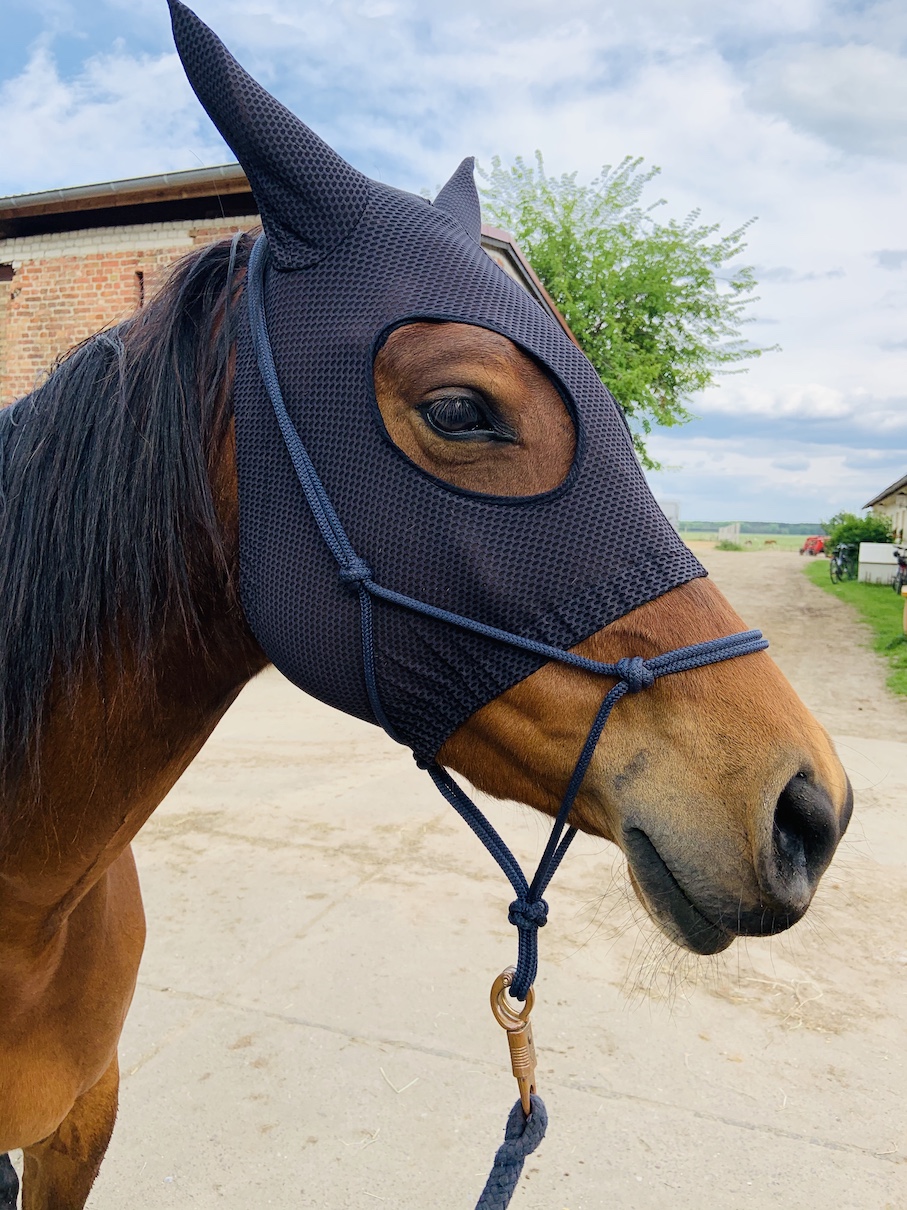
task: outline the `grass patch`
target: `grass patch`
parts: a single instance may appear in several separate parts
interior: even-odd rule
[[[763,532],[741,533],[734,548],[747,551],[770,550],[799,551],[806,539],[804,535],[792,535]],[[685,542],[710,542],[716,544],[716,549],[726,549],[718,544],[717,530],[686,530],[681,522],[679,533]]]
[[[816,584],[839,599],[854,607],[864,621],[869,624],[873,632],[873,649],[887,657],[891,668],[887,681],[888,687],[897,694],[907,695],[907,636],[903,631],[904,598],[896,596],[890,586],[865,584],[850,580],[835,585],[830,581],[828,560],[821,558],[811,561],[804,569],[805,574]]]
[[[806,535],[790,534],[779,534],[764,532],[756,532],[752,533],[742,533],[739,540],[747,550],[753,549],[757,550],[766,548],[766,543],[769,543],[768,549],[774,548],[787,551],[799,551],[806,539]],[[750,545],[746,545],[749,541]]]
[[[743,551],[744,547],[740,544],[731,540],[723,539],[715,544],[715,549],[721,551]]]

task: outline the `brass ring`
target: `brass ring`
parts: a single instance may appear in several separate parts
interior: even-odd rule
[[[492,1011],[498,1023],[506,1030],[520,1029],[527,1021],[534,1005],[534,988],[530,987],[523,1007],[518,1012],[505,997],[507,989],[511,986],[517,970],[512,966],[506,969],[495,980],[491,990],[490,1000]]]

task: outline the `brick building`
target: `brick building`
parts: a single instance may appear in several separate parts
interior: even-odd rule
[[[85,337],[128,316],[151,295],[172,263],[191,249],[258,224],[257,210],[247,180],[238,164],[0,199],[0,404],[6,405],[39,384],[55,359]],[[569,333],[567,326],[509,234],[485,226],[482,241],[487,253],[538,300]]]

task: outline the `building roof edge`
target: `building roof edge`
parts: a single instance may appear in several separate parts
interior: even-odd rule
[[[907,488],[907,475],[904,475],[902,478],[892,484],[864,505],[863,508],[869,508],[882,501],[887,497],[895,493],[903,488]]]
[[[0,221],[55,213],[112,207],[118,204],[129,205],[158,200],[177,200],[211,194],[245,192],[250,189],[246,176],[238,163],[138,177],[32,193],[13,195],[0,198]]]
[[[242,167],[237,163],[227,164],[4,197],[0,198],[0,234],[7,223],[14,232],[19,221],[95,210],[110,210],[157,203],[172,203],[184,200],[251,193],[251,188]],[[567,322],[510,233],[498,228],[482,224],[482,243],[486,250],[505,257],[510,264],[511,274],[563,329],[573,342],[578,343]]]

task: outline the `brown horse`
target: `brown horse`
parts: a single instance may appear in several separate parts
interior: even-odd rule
[[[2,507],[0,657],[0,1152],[23,1148],[25,1210],[77,1210],[85,1201],[111,1135],[117,1106],[117,1043],[133,992],[144,938],[143,910],[129,842],[188,765],[245,683],[266,664],[240,609],[237,587],[238,504],[231,406],[232,333],[252,239],[244,237],[231,280],[229,244],[217,244],[182,261],[159,296],[128,322],[83,344],[60,365],[44,386],[0,415]],[[765,653],[667,677],[616,709],[570,820],[624,849],[639,899],[673,940],[701,953],[717,952],[738,935],[765,935],[787,928],[802,916],[850,816],[850,788],[829,740]],[[559,392],[538,365],[501,335],[465,324],[413,323],[396,330],[377,357],[374,384],[391,438],[420,466],[456,485],[501,495],[537,494],[560,482],[573,460],[574,432]],[[444,744],[439,759],[485,790],[554,813],[607,683],[583,671],[548,664],[478,711]],[[696,579],[629,613],[576,648],[598,661],[655,654],[742,630],[741,620],[708,580]],[[447,440],[425,411],[453,388],[489,402],[515,440],[482,443]],[[0,1207],[14,1207],[18,1181],[7,1158],[0,1164]]]

